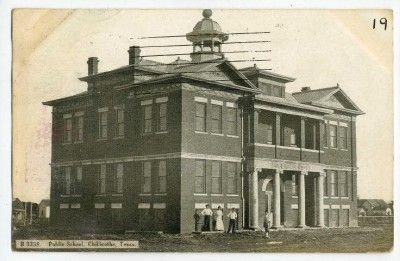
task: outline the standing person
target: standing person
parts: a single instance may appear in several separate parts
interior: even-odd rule
[[[210,205],[208,204],[207,204],[205,209],[202,210],[201,215],[205,216],[204,217],[203,231],[210,231],[210,224],[211,216],[213,215],[213,211],[210,209]]]
[[[228,214],[227,217],[228,215],[229,220],[229,224],[227,232],[228,234],[232,229],[232,234],[236,233],[235,232],[236,226],[237,214],[235,208],[232,208]]]
[[[266,238],[270,238],[269,232],[270,232],[271,223],[272,219],[272,215],[267,209],[265,212],[264,220],[264,224],[265,234]]]
[[[215,230],[218,231],[224,231],[223,216],[223,210],[220,205],[219,207],[218,205],[218,210],[216,212],[216,221]]]

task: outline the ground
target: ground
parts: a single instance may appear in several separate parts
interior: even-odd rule
[[[271,239],[266,239],[262,232],[256,232],[250,231],[238,233],[234,235],[224,233],[179,235],[175,234],[122,234],[116,235],[110,234],[92,235],[88,234],[82,235],[71,233],[61,236],[53,231],[47,231],[31,229],[22,229],[13,233],[13,239],[97,239],[108,240],[112,239],[119,240],[138,240],[140,248],[128,251],[149,252],[380,252],[389,251],[393,246],[393,226],[381,226],[379,227],[337,228],[323,229],[307,229],[297,230],[271,231]]]

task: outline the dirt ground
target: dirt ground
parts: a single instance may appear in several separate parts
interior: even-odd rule
[[[112,234],[94,235],[80,235],[71,233],[67,235],[63,232],[63,236],[53,231],[33,230],[27,229],[13,232],[13,239],[33,239],[76,239],[129,240],[138,240],[140,248],[127,251],[146,252],[379,252],[390,251],[393,246],[393,226],[384,226],[374,228],[370,227],[318,229],[290,230],[271,231],[271,239],[266,239],[261,232],[252,232],[250,231],[238,233],[234,235],[228,234],[192,234],[188,235],[160,234],[124,234],[116,235]]]

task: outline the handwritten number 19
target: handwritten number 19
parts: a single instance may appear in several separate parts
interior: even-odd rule
[[[387,28],[387,19],[385,18],[380,18],[379,20],[379,24],[383,25],[384,26],[384,30],[388,29]],[[373,29],[376,29],[376,19],[373,19]]]

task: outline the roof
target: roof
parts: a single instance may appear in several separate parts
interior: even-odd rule
[[[142,85],[154,84],[157,83],[168,82],[172,80],[185,80],[194,81],[212,84],[213,85],[217,85],[237,90],[255,93],[259,93],[259,90],[246,87],[240,85],[207,79],[203,77],[199,77],[187,74],[188,73],[175,73],[177,74],[162,75],[154,78],[123,86],[117,89],[126,89],[131,88],[135,86]]]
[[[334,86],[336,87],[332,87],[317,89],[311,90],[304,92],[294,92],[293,95],[298,102],[303,103],[309,103],[313,101],[317,101],[328,95],[334,91],[336,91],[338,87]]]
[[[372,209],[377,210],[387,210],[385,209],[389,206],[388,205],[384,200],[380,199],[359,199],[357,203],[358,208],[359,207],[363,207],[365,203],[366,203],[370,204]]]
[[[50,205],[50,199],[45,199],[41,200],[42,201],[38,204],[43,205]]]
[[[144,71],[155,75],[162,74],[168,71],[169,68],[171,64],[167,64],[158,62],[156,61],[145,59],[141,59],[139,63],[137,64],[128,65],[117,68],[116,69],[98,73],[93,75],[89,75],[79,78],[79,80],[84,81],[89,81],[96,78],[104,76],[107,76],[111,74],[124,72],[127,71],[134,69],[135,70]]]
[[[285,93],[285,97],[284,98],[272,96],[264,95],[260,94],[255,97],[256,100],[261,101],[292,107],[306,110],[311,111],[327,114],[333,113],[333,111],[329,109],[326,109],[314,106],[298,103],[295,98],[289,93]]]
[[[46,105],[47,105],[51,106],[61,102],[70,100],[75,99],[83,98],[87,96],[89,92],[85,91],[74,95],[61,98],[44,102],[41,104]]]
[[[305,90],[298,92],[293,93],[293,97],[300,103],[307,104],[319,107],[331,109],[355,115],[365,114],[347,95],[338,85],[337,86],[331,87],[312,90]]]
[[[278,81],[285,83],[289,82],[293,82],[295,79],[295,78],[271,72],[266,70],[263,70],[259,69],[255,64],[254,66],[242,68],[238,70],[248,77],[256,75],[256,76],[264,78],[272,78]]]

